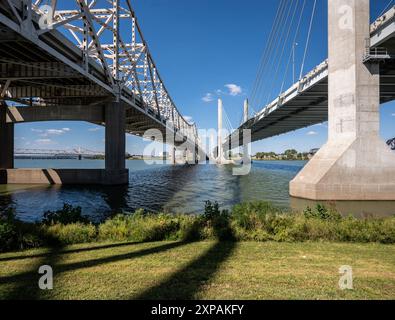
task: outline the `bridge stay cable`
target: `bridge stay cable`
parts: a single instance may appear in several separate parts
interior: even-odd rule
[[[276,69],[280,62],[279,56],[282,48],[284,45],[285,38],[287,34],[287,29],[288,31],[290,23],[290,18],[294,2],[294,0],[287,0],[292,2],[285,10],[284,14],[280,23],[280,27],[277,32],[275,36],[275,44],[270,56],[269,63],[268,62],[269,67],[265,78],[262,84],[261,89],[258,95],[258,102],[260,106],[262,104],[265,97],[265,90],[262,90],[267,86],[271,86],[273,82],[272,76],[276,71]]]
[[[317,0],[314,0],[314,1],[311,18],[306,42],[303,58],[302,62],[301,67],[300,73],[299,80],[301,80],[303,76],[304,68],[307,55],[308,48],[310,43],[312,28],[314,20],[314,16],[315,16]]]
[[[273,27],[266,46],[265,51],[262,58],[262,62],[258,70],[257,77],[255,83],[255,90],[250,98],[251,102],[251,110],[254,110],[254,106],[257,105],[258,93],[264,85],[266,81],[265,74],[266,76],[268,66],[270,65],[271,57],[271,53],[276,46],[278,38],[278,34],[280,29],[284,24],[284,20],[286,4],[287,0],[282,0],[279,5],[278,14],[273,22]]]
[[[395,0],[390,0],[389,2],[380,14],[379,17],[383,16],[388,10],[391,6],[392,5],[394,4]]]
[[[273,41],[269,50],[268,55],[266,67],[263,71],[262,69],[262,74],[260,75],[261,81],[259,85],[259,90],[253,104],[257,104],[259,106],[264,93],[264,88],[268,85],[269,77],[273,71],[273,66],[276,62],[276,56],[282,41],[283,35],[285,32],[288,19],[289,15],[291,11],[291,7],[286,5],[288,1],[294,1],[292,0],[285,0],[285,5],[282,9],[281,15],[279,21],[275,23],[277,24],[273,37]]]
[[[263,71],[265,69],[266,65],[266,61],[268,57],[268,53],[270,50],[272,43],[273,38],[275,33],[275,29],[278,25],[278,23],[277,23],[282,12],[282,9],[286,1],[282,0],[279,3],[275,17],[272,24],[271,30],[269,34],[268,40],[265,47],[261,57],[260,62],[258,66],[258,71],[255,80],[253,84],[253,88],[251,92],[250,98],[252,103],[252,105],[255,100],[255,97],[260,83]]]
[[[279,95],[280,94],[283,92],[286,81],[286,77],[288,73],[292,58],[294,55],[294,47],[296,43],[299,36],[300,30],[300,28],[304,12],[306,5],[306,1],[308,0],[303,0],[302,8],[301,9],[298,23],[296,28],[295,35],[294,40],[293,38],[292,47],[289,56],[282,83]],[[292,83],[294,80],[293,78],[293,80]]]
[[[278,60],[278,62],[275,70],[275,74],[274,81],[272,81],[272,83],[270,91],[269,91],[267,100],[266,104],[270,102],[270,99],[274,89],[274,87],[278,79],[281,63],[282,65],[282,59],[284,55],[285,51],[286,48],[288,44],[287,43],[289,39],[293,25],[297,10],[299,6],[299,0],[297,0],[293,3],[295,4],[291,20],[289,24],[287,32],[286,32],[281,51],[281,54]]]

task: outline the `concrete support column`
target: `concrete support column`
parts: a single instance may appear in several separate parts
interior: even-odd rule
[[[176,165],[176,148],[177,147],[173,146],[171,148],[171,161],[172,165]]]
[[[395,155],[379,137],[379,99],[380,95],[379,78],[379,65],[375,63],[364,65],[363,60],[366,45],[366,41],[370,36],[370,0],[328,0],[329,42],[329,140],[290,184],[290,192],[292,196],[316,200],[395,200]]]
[[[6,123],[6,116],[7,106],[0,103],[0,169],[10,169],[14,168],[14,123]]]
[[[195,146],[194,156],[195,164],[199,164],[199,148],[197,144]]]
[[[222,136],[223,122],[223,103],[221,99],[218,99],[218,158],[217,160],[218,164],[222,164],[224,155],[223,154],[223,140]]]
[[[104,184],[126,184],[128,181],[128,170],[125,169],[126,137],[125,134],[126,114],[125,107],[122,103],[116,102],[112,102],[105,106],[105,166],[106,171]]]
[[[249,117],[249,104],[247,98],[244,102],[244,107],[243,114],[244,122],[247,122]],[[249,146],[247,145],[243,145],[243,154],[244,160],[247,159],[249,159]]]

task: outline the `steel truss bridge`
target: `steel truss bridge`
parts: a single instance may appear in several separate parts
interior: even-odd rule
[[[68,150],[43,149],[36,149],[16,148],[14,154],[16,158],[25,158],[36,157],[43,158],[41,157],[60,158],[75,158],[79,159],[86,158],[92,158],[105,155],[105,152],[97,151],[90,150],[85,148],[79,148]]]
[[[261,109],[261,111],[244,123],[230,135],[224,141],[223,147],[224,151],[243,145],[243,129],[251,130],[251,138],[253,142],[268,138],[324,122],[328,120],[328,61],[327,59],[308,73],[299,81],[292,86],[286,91],[282,93],[273,101]],[[393,7],[374,22],[371,26],[371,38],[364,57],[360,57],[365,61],[374,60],[380,60],[380,97],[381,103],[386,103],[395,99],[395,7]]]
[[[140,136],[148,129],[157,129],[163,134],[170,133],[175,136],[176,146],[185,143],[193,147],[200,143],[196,125],[187,121],[176,107],[158,71],[129,0],[57,0],[48,1],[36,0],[0,0],[0,101],[3,105],[8,104],[7,123],[53,120],[83,120],[98,124],[105,125],[103,105],[115,99],[126,106],[126,132]]]

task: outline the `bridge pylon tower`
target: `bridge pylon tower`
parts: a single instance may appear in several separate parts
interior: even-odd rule
[[[290,184],[290,195],[296,197],[315,200],[395,200],[395,155],[381,139],[379,134],[380,120],[380,65],[378,61],[364,62],[366,42],[370,35],[370,0],[328,0],[329,42],[329,134],[328,141]]]

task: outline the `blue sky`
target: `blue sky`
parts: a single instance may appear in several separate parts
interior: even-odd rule
[[[192,118],[200,128],[208,129],[217,127],[216,98],[221,97],[233,127],[237,127],[241,120],[243,102],[251,93],[261,56],[270,31],[279,0],[246,0],[242,1],[230,0],[134,0],[132,2],[142,29],[160,73],[177,106],[183,114]],[[93,150],[104,150],[104,129],[87,123],[79,122],[44,122],[44,123],[17,124],[15,134],[17,148],[67,149],[81,146]],[[286,149],[294,148],[300,151],[306,151],[321,146],[327,140],[327,125],[322,124],[262,141],[253,144],[253,152],[262,151],[282,152]],[[304,70],[306,72],[326,58],[327,54],[326,0],[318,0],[311,41]],[[382,120],[381,133],[384,139],[395,137],[395,103],[390,103],[381,107]],[[127,152],[134,154],[141,154],[146,143],[139,137],[127,136]],[[300,37],[300,44],[296,49],[296,67],[300,68],[308,25],[307,14]],[[389,0],[374,0],[372,4],[372,16],[376,18],[386,6]],[[280,81],[274,83],[273,98],[281,86]],[[307,12],[311,12],[313,0],[308,0]],[[291,71],[286,81],[288,87],[291,80]],[[258,112],[259,106],[253,106]]]

